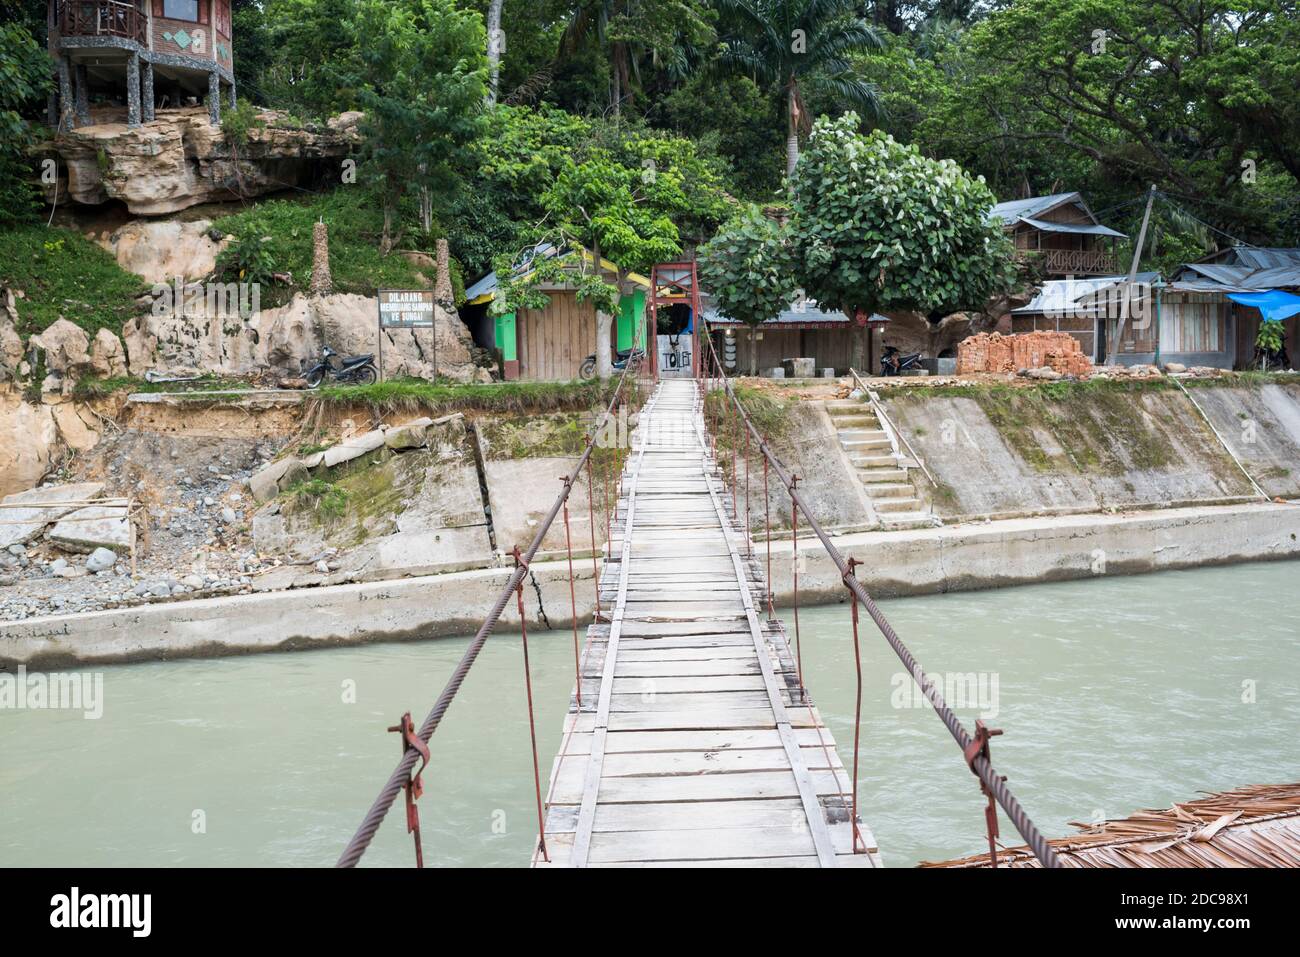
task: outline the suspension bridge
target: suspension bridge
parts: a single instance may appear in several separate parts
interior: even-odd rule
[[[600,588],[609,621],[593,624],[550,780],[544,835],[532,860],[535,866],[673,865],[876,866],[879,858],[871,833],[853,818],[852,789],[830,733],[799,681],[798,667],[779,621],[760,617],[763,582],[743,521],[739,521],[704,434],[701,393],[691,379],[664,379],[640,414]]]
[[[923,692],[979,783],[990,862],[996,867],[999,806],[1043,866],[1059,867],[1056,855],[992,766],[988,743],[1000,732],[977,722],[974,735],[965,728],[854,574],[859,561],[843,556],[798,494],[799,477],[789,474],[748,417],[706,335],[700,337],[694,377],[643,381],[631,362],[527,550],[514,549],[514,571],[424,721],[417,728],[408,712],[390,730],[401,735],[402,756],[340,857],[338,867],[356,866],[401,794],[418,867],[425,861],[420,831],[421,774],[431,759],[429,743],[501,615],[514,603],[521,631],[525,694],[531,736],[537,837],[531,859],[533,867],[736,866],[779,867],[879,867],[881,854],[860,813],[858,784],[861,752],[861,616],[864,611]],[[842,573],[858,677],[850,767],[846,766],[804,683],[798,621],[798,556],[801,521]],[[575,681],[547,788],[543,790],[522,590],[534,557],[553,524],[562,518],[568,555]],[[602,567],[594,571],[595,620],[579,640],[569,503],[585,472],[592,533],[603,520],[607,543]],[[790,642],[772,601],[770,497],[773,489],[789,498],[792,521],[794,642]],[[610,456],[598,481],[595,452],[602,427],[648,391],[629,448]],[[751,534],[751,495],[763,494],[763,544]],[[603,489],[603,515],[598,514],[596,489]],[[761,465],[761,487],[752,474]]]

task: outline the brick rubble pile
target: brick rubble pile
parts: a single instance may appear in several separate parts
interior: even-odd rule
[[[960,374],[981,373],[1011,373],[1026,369],[1048,367],[1061,374],[1085,377],[1093,373],[1092,361],[1082,353],[1078,340],[1068,333],[1038,331],[1030,333],[1006,336],[995,333],[981,333],[967,338],[958,343],[956,372]]]

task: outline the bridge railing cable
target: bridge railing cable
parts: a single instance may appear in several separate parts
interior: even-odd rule
[[[863,608],[919,687],[957,744],[968,766],[980,781],[982,791],[989,799],[985,822],[992,860],[996,867],[997,821],[993,801],[1000,805],[1042,865],[1046,867],[1061,867],[1055,852],[991,764],[988,746],[990,737],[1002,733],[976,722],[976,735],[971,734],[944,699],[937,684],[929,678],[859,580],[854,569],[863,562],[843,556],[798,492],[799,477],[788,471],[753,422],[724,371],[707,328],[701,331],[702,354],[700,365],[701,386],[705,393],[706,423],[715,437],[733,416],[744,424],[747,442],[751,437],[764,463],[765,497],[768,468],[790,495],[794,548],[798,549],[798,515],[801,511],[807,524],[837,568],[853,602],[852,611],[855,651],[859,679],[857,720],[860,725],[861,665],[857,647],[858,605]],[[708,393],[719,390],[724,392],[724,408],[708,415]],[[770,514],[767,519],[769,616],[774,586],[771,577]],[[853,787],[854,820],[856,825],[858,731],[855,727],[855,761]],[[802,661],[797,658],[801,692],[804,685]],[[734,503],[736,488],[734,459],[731,480]],[[797,590],[797,561],[793,568]],[[743,524],[750,525],[748,513]],[[796,610],[796,649],[798,643]],[[737,444],[733,435],[732,448]]]
[[[418,818],[410,801],[420,793],[418,772],[414,779],[412,773],[421,754],[428,762],[428,750],[414,743],[416,738],[426,746],[437,729],[512,597],[519,603],[522,618],[522,585],[530,570],[530,565],[556,518],[564,511],[566,524],[566,549],[571,549],[567,527],[567,505],[575,483],[586,467],[593,530],[592,547],[595,554],[594,529],[597,521],[590,470],[594,451],[601,437],[639,376],[640,362],[630,361],[622,372],[604,413],[593,424],[578,460],[563,481],[563,487],[537,529],[526,551],[514,550],[515,567],[509,579],[498,594],[481,626],[465,651],[419,729],[412,737],[409,731],[409,716],[406,742],[408,746],[336,863],[339,868],[354,867],[362,858],[399,794],[408,791],[408,829],[415,833],[419,853]],[[534,781],[538,793],[539,847],[545,856],[544,826],[532,712],[531,688],[525,636],[525,680],[528,698],[530,727],[533,743]],[[599,577],[597,573],[595,583],[599,616]],[[578,685],[580,694],[581,676],[579,672]],[[611,523],[606,519],[607,534]]]

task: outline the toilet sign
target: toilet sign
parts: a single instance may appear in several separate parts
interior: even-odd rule
[[[382,289],[378,291],[378,307],[379,329],[377,362],[379,378],[383,379],[382,350],[385,330],[400,329],[411,329],[413,336],[416,329],[433,329],[435,325],[435,300],[433,290],[404,290]],[[430,350],[435,374],[437,366],[435,346]]]

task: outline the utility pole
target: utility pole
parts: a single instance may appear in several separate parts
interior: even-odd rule
[[[1129,306],[1148,227],[1154,199],[1156,194],[1156,187],[1153,182],[1150,188],[1137,242],[1130,265],[1126,282],[1124,286],[1120,317],[1117,326],[1116,334],[1113,342],[1108,343],[1107,365],[1115,365],[1129,315]]]

